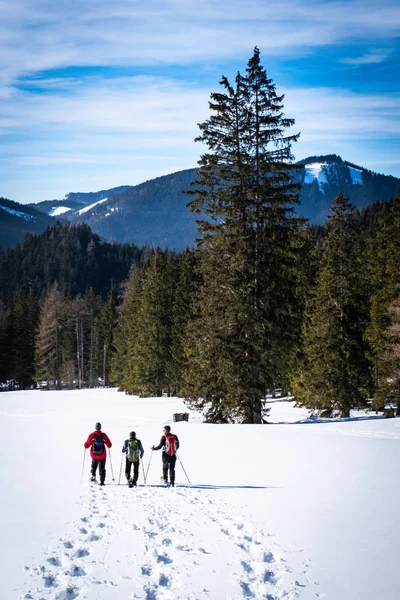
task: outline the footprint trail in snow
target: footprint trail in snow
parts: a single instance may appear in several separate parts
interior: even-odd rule
[[[294,600],[300,597],[305,586],[295,581],[282,549],[273,543],[270,536],[253,526],[250,520],[220,498],[216,490],[202,490],[191,488],[140,487],[132,490],[126,487],[110,485],[103,488],[92,485],[81,500],[82,515],[65,537],[59,539],[50,549],[46,549],[37,565],[25,567],[28,581],[19,598],[26,600],[118,599],[169,600],[225,599],[230,600],[249,598],[272,600]],[[296,576],[308,582],[307,571]]]

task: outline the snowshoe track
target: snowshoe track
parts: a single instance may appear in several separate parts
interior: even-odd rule
[[[292,574],[286,563],[283,550],[272,542],[271,537],[254,527],[251,521],[223,500],[215,490],[201,490],[190,488],[165,488],[108,486],[103,488],[91,485],[82,502],[82,515],[65,538],[59,539],[51,550],[46,550],[38,566],[25,567],[29,580],[19,598],[29,600],[71,600],[78,598],[93,600],[99,597],[103,599],[184,600],[218,599],[236,600],[247,598],[274,600],[296,600],[304,587],[293,581]],[[305,570],[301,575],[307,581],[307,574]]]

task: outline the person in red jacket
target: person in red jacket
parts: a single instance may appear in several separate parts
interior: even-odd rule
[[[107,435],[101,431],[101,425],[98,421],[95,426],[95,431],[89,434],[87,440],[84,444],[84,446],[87,450],[90,446],[90,454],[92,459],[91,470],[91,481],[96,483],[96,475],[97,469],[99,466],[100,485],[105,485],[105,480],[106,472],[105,468],[106,460],[106,447],[111,448],[112,444]]]

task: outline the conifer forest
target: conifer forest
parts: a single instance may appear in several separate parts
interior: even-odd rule
[[[199,125],[198,141],[204,148],[194,180],[185,192],[189,209],[197,216],[198,234],[195,248],[179,252],[102,241],[87,225],[58,224],[39,235],[29,235],[14,249],[0,250],[0,383],[3,389],[22,389],[34,386],[51,389],[115,386],[126,393],[143,396],[180,395],[191,407],[202,411],[209,422],[263,423],[266,415],[263,402],[268,392],[278,387],[292,394],[296,402],[325,417],[349,416],[351,408],[368,407],[381,411],[388,400],[395,403],[400,414],[400,196],[385,202],[378,201],[358,212],[343,192],[332,198],[330,214],[324,226],[312,226],[294,210],[299,204],[299,184],[293,181],[295,145],[299,135],[293,119],[285,115],[284,98],[267,74],[256,48],[243,74],[238,73],[233,82],[223,76],[218,91],[211,93],[209,118]]]

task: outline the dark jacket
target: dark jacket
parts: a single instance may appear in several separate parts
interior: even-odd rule
[[[86,442],[83,444],[86,449],[90,447],[91,458],[95,460],[101,460],[106,459],[107,454],[106,453],[106,446],[111,449],[112,444],[110,440],[106,434],[101,431],[96,430],[96,431],[90,434],[89,435]],[[92,451],[93,451],[94,439],[97,436],[102,436],[105,444],[104,448],[104,452],[100,455],[94,455]]]
[[[140,453],[140,458],[142,458],[144,453],[144,450],[142,444],[140,440],[136,438],[132,438],[136,440],[138,444],[138,448]],[[131,439],[126,439],[122,448],[122,452],[125,452],[126,454],[128,447],[128,443],[130,440]]]
[[[163,451],[164,452],[165,452],[167,447],[167,441],[165,436],[163,435],[160,440],[160,442],[158,446],[154,446],[153,449],[156,450],[160,450],[162,447]],[[175,447],[177,451],[179,447],[179,440],[176,434],[169,434],[175,438]]]

